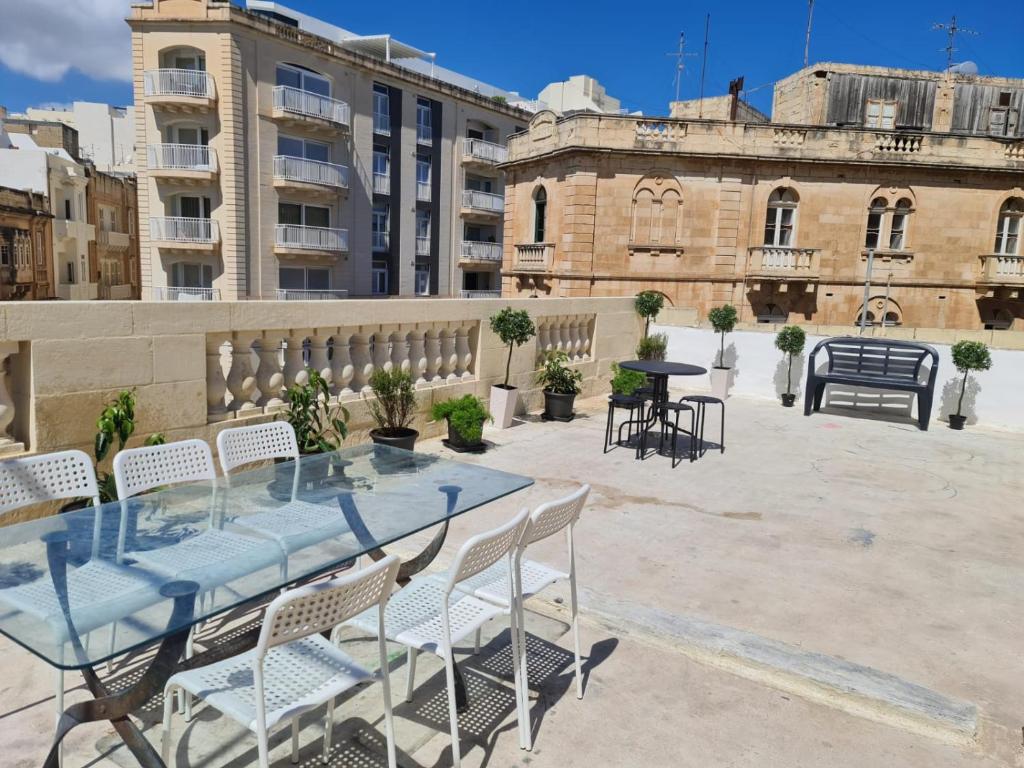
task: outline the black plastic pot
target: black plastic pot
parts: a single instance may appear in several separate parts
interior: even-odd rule
[[[402,428],[393,430],[374,429],[369,432],[372,441],[376,444],[412,451],[419,434],[418,431],[410,428]]]
[[[573,416],[573,410],[576,394],[565,394],[555,393],[544,389],[545,407],[545,414],[552,419],[565,420],[570,420]]]
[[[470,442],[463,437],[452,425],[449,419],[447,423],[448,433],[448,443],[451,448],[458,451],[471,451],[478,450],[484,447],[482,440],[478,440],[474,442]],[[481,419],[480,424],[482,429],[485,419]]]
[[[782,405],[785,407],[793,407],[796,399],[796,395],[791,393],[786,393],[781,395]]]
[[[950,414],[948,418],[950,428],[956,430],[963,430],[967,417],[963,415]]]

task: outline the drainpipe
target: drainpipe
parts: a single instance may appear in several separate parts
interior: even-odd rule
[[[874,255],[874,248],[868,248],[863,301],[859,335],[863,335],[866,327],[866,318],[868,310],[868,304],[870,296],[870,289]]]

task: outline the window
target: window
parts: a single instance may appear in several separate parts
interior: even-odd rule
[[[212,266],[208,265],[178,262],[172,265],[172,287],[181,288],[204,288],[208,289],[212,287]]]
[[[895,123],[897,107],[897,102],[893,101],[868,100],[866,106],[865,120],[864,125],[870,128],[877,128],[885,130],[891,130],[895,128]]]
[[[389,206],[385,205],[374,205],[372,213],[372,249],[378,251],[385,251],[389,249]]]
[[[70,199],[64,199],[64,216],[65,220],[72,220],[72,204]]]
[[[430,269],[429,265],[425,265],[417,264],[415,268],[415,285],[414,287],[416,295],[430,295]]]
[[[992,107],[990,111],[989,120],[989,131],[990,135],[1001,136],[1015,136],[1017,132],[1018,114],[1018,110],[1005,107]]]
[[[416,187],[417,200],[429,202],[431,198],[431,162],[429,156],[418,155],[416,162],[416,175],[417,189]]]
[[[390,135],[390,104],[389,87],[379,84],[374,84],[373,89],[373,128],[374,132],[384,135]]]
[[[12,250],[12,246],[9,238],[10,232],[0,232],[0,265],[7,266],[11,266],[12,262],[12,258],[11,254]]]
[[[195,51],[192,52],[183,51],[172,54],[167,64],[176,69],[205,71],[205,57],[201,52]]]
[[[426,256],[430,254],[431,242],[431,212],[426,209],[420,209],[416,211],[415,230],[416,239],[415,252],[417,256]]]
[[[989,312],[990,318],[989,322],[984,322],[983,327],[987,330],[1009,330],[1013,327],[1014,317],[1006,308],[1001,308],[993,311]]]
[[[71,284],[76,283],[76,276],[75,265],[73,261],[70,261],[65,263],[66,273],[66,283]]]
[[[184,125],[186,126],[171,126],[168,133],[171,143],[207,146],[209,141],[209,133],[207,128]]]
[[[999,213],[995,243],[995,253],[1003,255],[1017,255],[1019,251],[1021,221],[1024,216],[1024,199],[1018,198],[1011,198],[1002,205]]]
[[[432,144],[432,112],[431,103],[428,99],[417,98],[417,142],[425,144]]]
[[[211,214],[211,200],[207,197],[203,197],[182,195],[175,198],[176,215],[185,218],[209,219]]]
[[[279,267],[279,287],[286,290],[313,291],[325,291],[330,290],[330,270],[326,268],[308,267]]]
[[[895,251],[900,251],[904,249],[906,244],[906,228],[911,209],[911,201],[906,198],[902,198],[897,201],[895,210],[893,212],[891,222],[889,238],[889,249]]]
[[[877,249],[881,240],[881,236],[884,224],[885,215],[888,204],[887,199],[879,197],[873,200],[869,209],[866,235],[865,242],[865,248],[872,249]]]
[[[485,178],[466,176],[466,189],[488,193],[492,193],[493,187],[493,181]]]
[[[276,72],[276,85],[281,86],[286,86],[327,97],[331,96],[331,88],[330,81],[321,75],[305,68],[296,65],[278,64]]]
[[[795,241],[794,234],[795,221],[798,202],[798,197],[792,189],[786,188],[778,188],[773,191],[769,197],[765,230],[764,245],[778,247],[792,247]]]
[[[546,206],[547,204],[546,191],[543,187],[539,187],[534,194],[534,243],[545,243],[546,227]]]
[[[288,225],[317,227],[326,228],[330,226],[330,209],[322,206],[280,202],[278,206],[279,212],[278,223]]]
[[[373,152],[372,168],[373,174],[373,192],[379,194],[390,194],[390,163],[389,148],[385,146],[375,145]]]
[[[376,295],[386,295],[389,291],[388,268],[387,263],[383,261],[372,261],[371,283],[372,293]]]
[[[277,154],[286,156],[324,162],[330,162],[330,145],[325,143],[306,139],[292,137],[278,134]]]

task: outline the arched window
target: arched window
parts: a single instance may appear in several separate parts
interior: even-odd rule
[[[546,227],[546,210],[547,200],[546,191],[542,185],[535,192],[533,197],[534,201],[534,243],[545,243]]]
[[[875,320],[875,316],[872,311],[868,310],[866,314],[866,325],[871,326],[873,325]],[[863,313],[860,313],[855,320],[854,325],[857,326],[861,325]]]
[[[769,303],[761,308],[757,314],[757,322],[764,324],[779,324],[788,322],[788,313],[775,304]]]
[[[206,71],[205,53],[199,49],[188,47],[166,49],[160,53],[161,67],[182,70],[191,70]]]
[[[888,201],[882,197],[877,197],[872,200],[869,210],[865,242],[865,248],[872,249],[877,249],[881,241]]]
[[[663,244],[671,247],[681,242],[683,201],[682,190],[677,179],[667,173],[653,172],[641,178],[633,192],[630,242],[635,245],[648,246]]]
[[[778,247],[792,247],[795,242],[794,233],[798,200],[796,192],[789,188],[778,188],[771,193],[768,203],[765,231],[764,245]]]
[[[894,210],[892,214],[889,238],[889,250],[900,251],[904,249],[906,244],[906,238],[907,226],[912,207],[911,201],[906,198],[900,198],[897,202]]]
[[[995,245],[995,253],[1005,255],[1017,255],[1019,251],[1021,221],[1024,216],[1024,199],[1015,197],[1007,200],[1000,209],[997,226]]]

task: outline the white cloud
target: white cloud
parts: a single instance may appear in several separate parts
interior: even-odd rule
[[[131,0],[1,0],[3,20],[0,27],[0,61],[10,69],[36,79],[51,82],[60,80],[72,67],[93,79],[130,81],[132,76],[130,32],[125,20],[130,11]]]

